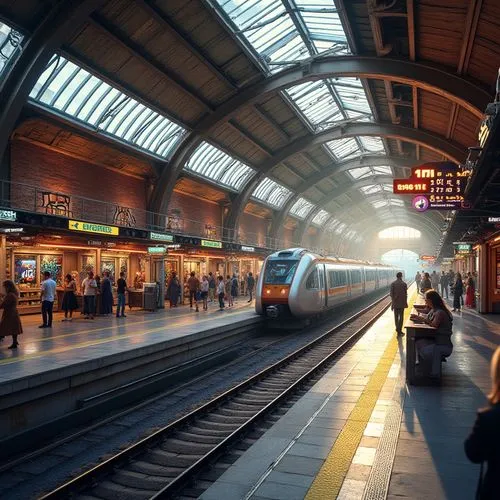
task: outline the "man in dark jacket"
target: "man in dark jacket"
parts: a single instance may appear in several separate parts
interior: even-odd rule
[[[404,332],[402,331],[404,314],[404,309],[408,307],[407,300],[407,284],[402,279],[402,273],[398,272],[396,276],[397,279],[391,283],[390,289],[391,303],[391,308],[394,312],[395,324],[396,330],[398,335],[404,335]]]
[[[252,272],[249,272],[247,278],[247,290],[249,294],[250,298],[249,298],[248,302],[251,302],[253,299],[253,293],[255,284],[255,280]]]
[[[445,294],[447,299],[448,297],[448,276],[443,270],[440,279],[441,295],[444,299]]]

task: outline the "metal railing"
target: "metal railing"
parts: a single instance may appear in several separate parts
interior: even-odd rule
[[[57,216],[65,218],[148,231],[164,232],[205,239],[210,239],[248,246],[275,249],[287,247],[301,247],[300,243],[279,239],[255,232],[239,231],[220,225],[215,225],[208,220],[194,220],[183,217],[181,211],[173,209],[166,213],[157,213],[138,208],[130,207],[115,203],[89,198],[74,194],[48,190],[28,184],[2,180],[0,184],[0,205],[1,209],[16,210]],[[323,249],[310,249],[319,253],[328,253]]]

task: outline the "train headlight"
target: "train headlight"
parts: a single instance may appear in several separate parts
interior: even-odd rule
[[[286,293],[286,288],[285,290],[284,288],[280,290],[281,295],[285,295]]]
[[[270,295],[271,294],[271,290],[270,289],[266,289],[265,291],[267,295]]]

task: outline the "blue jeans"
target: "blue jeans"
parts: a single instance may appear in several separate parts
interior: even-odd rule
[[[42,313],[43,325],[50,326],[48,327],[52,326],[53,314],[53,301],[43,300],[42,303]]]
[[[117,305],[116,316],[125,316],[124,311],[125,313],[125,294],[120,292],[117,296]]]

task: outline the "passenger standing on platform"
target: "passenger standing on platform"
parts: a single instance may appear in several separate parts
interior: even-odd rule
[[[224,310],[225,304],[224,305],[225,286],[224,281],[222,276],[218,276],[218,286],[217,290],[218,294],[219,304],[220,311]]]
[[[96,303],[97,287],[97,283],[95,278],[94,280],[94,274],[91,270],[88,274],[88,277],[84,279],[81,285],[83,296],[84,294],[84,319],[94,319]]]
[[[76,283],[71,274],[69,273],[65,276],[64,287],[64,292],[62,304],[62,309],[64,312],[65,316],[62,321],[72,321],[73,313],[78,307],[77,300],[75,295],[76,289]]]
[[[469,271],[468,275],[466,287],[466,291],[465,306],[470,308],[474,308],[475,306],[475,285],[474,281],[470,272]]]
[[[110,274],[109,271],[104,271],[103,276],[101,283],[101,310],[102,314],[106,315],[106,316],[113,313],[113,297],[112,286],[110,278]]]
[[[12,344],[7,348],[12,349],[16,349],[19,344],[17,340],[18,336],[23,333],[22,326],[17,308],[19,293],[13,281],[7,280],[2,283],[5,291],[5,295],[2,302],[0,304],[0,309],[4,309],[2,318],[0,321],[0,338],[2,341],[4,337],[10,335],[12,336]]]
[[[227,275],[227,278],[225,284],[225,292],[227,299],[228,303],[228,307],[230,307],[234,305],[233,298],[231,293],[232,289],[232,280],[230,275]]]
[[[43,273],[44,279],[41,284],[42,317],[43,321],[42,325],[39,326],[39,328],[52,328],[53,312],[53,305],[55,300],[56,292],[56,285],[55,281],[51,278],[51,274],[48,270]]]
[[[460,311],[461,309],[461,301],[463,293],[463,283],[462,278],[460,273],[457,273],[454,285],[454,294],[453,307],[453,311]]]
[[[465,452],[470,461],[481,464],[480,476],[476,494],[476,498],[482,500],[493,500],[498,498],[499,494],[500,460],[500,348],[497,348],[492,358],[491,367],[492,389],[488,397],[490,403],[490,407],[479,410],[473,429],[471,433],[465,442]],[[483,479],[483,462],[487,462],[487,469]]]
[[[180,295],[181,289],[180,283],[176,275],[176,271],[172,271],[170,280],[168,284],[167,290],[167,294],[169,298],[170,304],[170,308],[177,307],[177,303]]]
[[[420,285],[422,280],[422,276],[421,276],[420,272],[417,271],[416,275],[415,276],[415,280],[417,288],[417,291],[420,291]]]
[[[424,293],[428,290],[432,289],[432,286],[429,273],[428,272],[424,272],[424,277],[421,283],[421,292]]]
[[[446,298],[448,298],[448,274],[447,276],[443,270],[440,278],[441,295],[443,298],[446,294]]]
[[[120,271],[120,276],[117,282],[117,302],[116,317],[126,317],[125,312],[125,294],[128,288],[127,283],[125,279],[125,273]]]
[[[253,299],[253,293],[255,285],[255,280],[252,272],[249,272],[247,278],[247,289],[250,297],[248,301],[249,302],[251,302]]]
[[[407,301],[407,284],[402,279],[403,274],[399,271],[396,275],[396,280],[392,282],[390,288],[391,304],[391,308],[394,312],[395,325],[397,334],[399,336],[405,335],[402,329],[403,325],[404,311],[408,306]]]
[[[203,303],[203,310],[207,310],[208,308],[208,301],[209,285],[209,281],[207,276],[203,276],[202,281],[200,286],[201,296]]]
[[[196,278],[195,273],[196,272],[192,271],[189,278],[187,282],[188,284],[190,303],[190,308],[194,307],[193,306],[193,299],[194,301],[197,313],[199,311],[197,297],[197,292],[199,291],[200,287],[200,282],[198,278]]]
[[[440,280],[439,276],[436,272],[435,269],[432,273],[432,275],[430,276],[432,288],[437,291],[439,290],[439,286]]]
[[[236,300],[237,300],[238,294],[238,279],[235,273],[233,273],[233,276],[231,280],[231,294],[233,302]]]
[[[453,345],[451,341],[453,316],[446,306],[438,292],[434,290],[430,290],[425,293],[425,304],[429,311],[426,316],[412,315],[410,317],[413,321],[424,323],[436,328],[434,338],[425,338],[417,340],[415,343],[419,357],[423,364],[430,368],[430,377],[439,377],[440,366],[442,357],[447,357],[451,355],[453,349]]]
[[[209,299],[211,303],[215,298],[215,294],[216,284],[215,279],[212,273],[213,272],[209,272],[208,278],[209,288]]]

